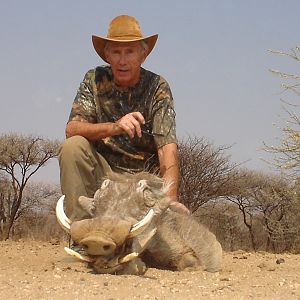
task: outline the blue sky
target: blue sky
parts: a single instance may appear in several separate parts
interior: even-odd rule
[[[272,145],[280,136],[280,132],[271,124],[280,122],[279,114],[283,114],[279,98],[294,99],[281,93],[280,80],[268,72],[270,68],[297,73],[296,64],[287,58],[271,54],[266,50],[271,49],[288,51],[299,44],[299,28],[300,0],[273,1],[269,0],[235,1],[194,0],[186,1],[143,1],[139,0],[127,1],[72,1],[12,0],[1,3],[0,20],[1,54],[0,59],[1,113],[0,123],[1,133],[16,132],[27,134],[36,134],[51,138],[63,139],[65,126],[76,91],[86,71],[103,63],[94,50],[91,43],[91,34],[106,36],[109,20],[120,14],[134,15],[139,21],[145,35],[159,33],[159,39],[155,48],[143,66],[163,76],[170,82],[175,102],[177,117],[177,126],[178,136],[182,138],[192,135],[206,138],[216,145],[233,145],[227,153],[232,156],[232,161],[238,163],[246,161],[245,166],[251,169],[268,170],[268,166],[259,157],[270,157],[258,150],[264,141]],[[53,161],[35,176],[37,180],[58,182],[59,174],[57,163]]]

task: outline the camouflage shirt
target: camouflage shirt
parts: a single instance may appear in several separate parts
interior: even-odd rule
[[[135,136],[132,140],[126,134],[104,138],[94,143],[97,150],[108,162],[114,170],[123,170],[129,172],[134,172],[146,170],[154,172],[159,169],[159,165],[157,149],[169,143],[177,143],[176,139],[175,124],[175,115],[172,95],[168,83],[160,76],[142,68],[139,82],[133,87],[128,88],[126,91],[122,91],[117,88],[113,80],[112,72],[110,66],[101,66],[87,72],[79,88],[73,104],[69,119],[69,121],[73,120],[94,123],[115,122],[128,113],[138,111],[145,117],[145,124],[141,126],[142,130],[142,138]]]

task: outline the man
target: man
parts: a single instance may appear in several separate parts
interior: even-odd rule
[[[95,50],[99,55],[109,66],[98,67],[87,72],[79,88],[73,104],[66,130],[67,139],[62,146],[59,155],[61,175],[61,188],[66,197],[66,209],[68,216],[72,219],[81,219],[86,217],[77,201],[80,195],[92,197],[97,189],[102,177],[110,171],[121,172],[131,172],[148,171],[160,174],[171,185],[169,195],[173,201],[171,207],[175,210],[188,213],[188,209],[182,204],[177,201],[179,175],[175,126],[175,115],[172,96],[168,83],[160,76],[141,68],[142,63],[154,48],[158,35],[143,37],[138,21],[133,17],[122,15],[112,20],[106,37],[93,36],[92,39]]]

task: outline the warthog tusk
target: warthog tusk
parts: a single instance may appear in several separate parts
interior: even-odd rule
[[[131,238],[136,236],[142,233],[150,224],[155,214],[153,209],[150,209],[146,216],[140,221],[133,225],[128,237]]]
[[[147,233],[143,233],[143,234],[136,237],[135,238],[133,242],[132,247],[133,251],[138,253],[140,255],[146,248],[148,244],[155,234],[157,230],[157,228],[153,228],[150,232]]]
[[[69,255],[73,256],[78,259],[85,262],[90,262],[90,263],[95,261],[95,259],[91,258],[92,257],[86,255],[82,255],[75,251],[67,247],[64,247],[64,249]],[[138,257],[139,253],[134,252],[127,255],[120,259],[118,263],[121,264],[126,263]]]
[[[64,200],[65,196],[63,195],[58,201],[56,207],[56,216],[59,223],[64,230],[68,233],[70,233],[70,229],[71,221],[66,215],[64,211]]]
[[[132,253],[131,253],[125,256],[119,260],[119,263],[124,264],[122,263],[126,263],[138,257],[139,253],[134,252]]]
[[[79,253],[67,247],[64,247],[64,249],[68,254],[77,258],[80,260],[87,262],[93,262],[96,261],[92,258],[88,256],[79,254]]]

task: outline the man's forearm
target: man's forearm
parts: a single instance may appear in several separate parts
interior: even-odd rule
[[[178,201],[178,192],[180,175],[179,172],[179,166],[177,145],[173,143],[172,144],[168,144],[158,149],[158,153],[160,164],[160,168],[161,174],[167,183],[171,183],[169,190],[169,196],[172,201],[170,203],[169,208],[177,212],[189,215],[190,213],[189,209],[183,204]]]
[[[179,184],[179,175],[178,166],[172,165],[174,166],[170,166],[163,175],[163,179],[164,178],[166,182],[171,183],[171,185],[169,189],[169,196],[170,196],[172,200],[177,201]]]
[[[165,180],[166,182],[171,184],[169,191],[169,195],[173,200],[177,200],[179,181],[180,176],[179,175],[178,157],[177,150],[177,145],[175,144],[169,144],[162,147],[158,150],[159,159],[160,163],[160,170],[161,174]]]
[[[69,137],[73,136],[78,135],[82,136],[91,141],[94,141],[111,136],[118,135],[123,133],[123,131],[118,125],[118,124],[112,122],[104,123],[90,123],[78,121],[71,121],[67,124],[66,129],[66,136]]]

